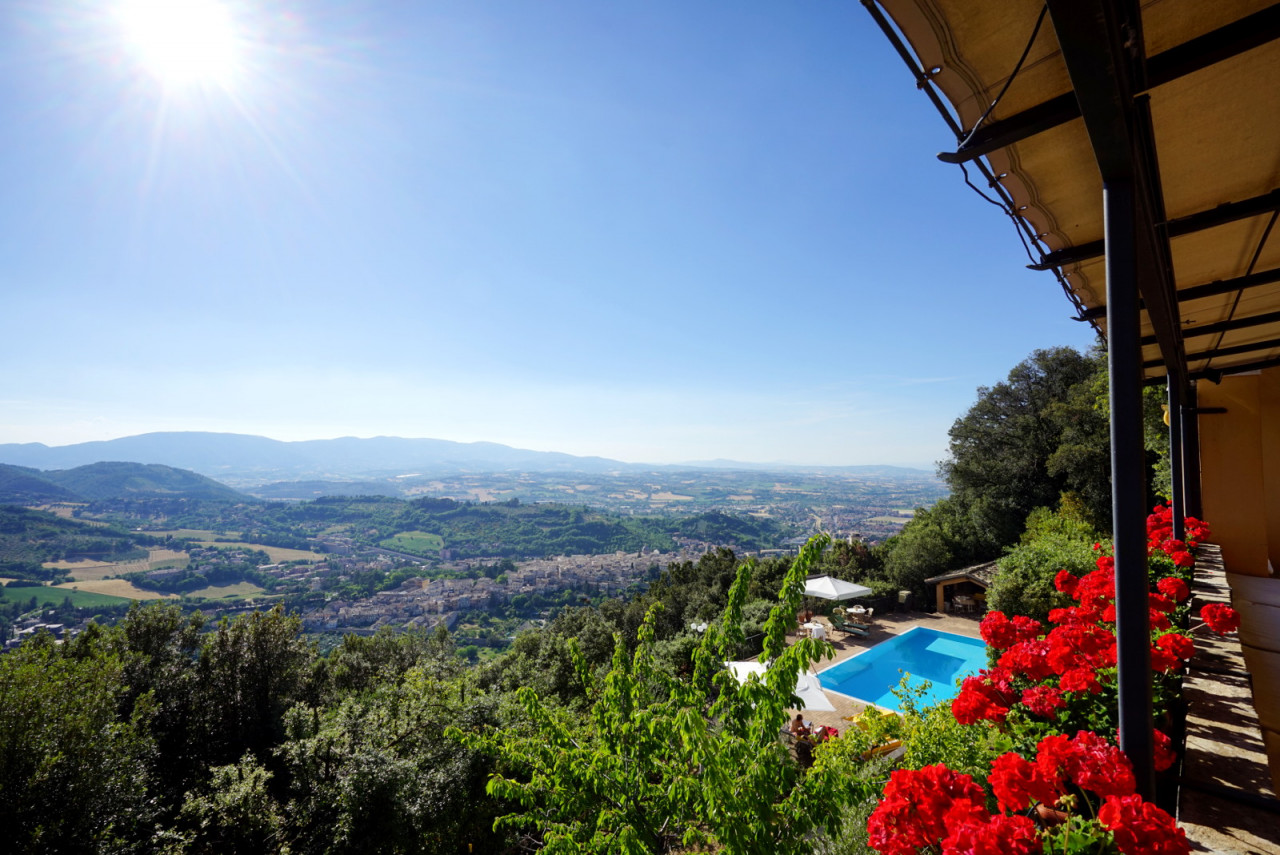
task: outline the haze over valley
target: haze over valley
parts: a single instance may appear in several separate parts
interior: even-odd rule
[[[284,442],[244,435],[171,431],[61,447],[36,443],[0,445],[0,507],[5,517],[0,549],[0,603],[55,606],[54,622],[74,628],[93,616],[108,618],[134,600],[178,598],[211,614],[240,612],[278,602],[301,613],[310,631],[333,634],[444,624],[468,640],[501,647],[511,627],[581,598],[615,597],[640,588],[673,562],[690,561],[724,546],[741,554],[784,554],[818,531],[873,544],[899,531],[916,509],[943,497],[946,488],[929,472],[896,467],[776,467],[719,461],[701,466],[658,466],[519,449],[492,443],[390,438]],[[18,627],[11,644],[39,627],[30,621]]]

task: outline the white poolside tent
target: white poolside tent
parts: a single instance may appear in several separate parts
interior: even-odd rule
[[[805,596],[840,601],[861,597],[872,593],[872,588],[832,577],[827,574],[806,579]]]
[[[798,677],[793,693],[801,699],[800,710],[835,711],[835,708],[826,696],[816,676],[802,671]],[[745,683],[753,673],[763,680],[767,666],[755,660],[725,662],[726,666],[739,682]]]

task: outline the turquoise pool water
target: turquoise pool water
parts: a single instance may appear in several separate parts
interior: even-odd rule
[[[818,676],[824,689],[848,696],[862,702],[893,710],[899,710],[898,698],[892,694],[905,672],[910,675],[909,684],[915,687],[927,681],[931,684],[924,698],[925,706],[952,698],[958,693],[957,680],[975,674],[987,665],[987,649],[984,641],[924,627],[915,627],[866,651],[820,672]]]

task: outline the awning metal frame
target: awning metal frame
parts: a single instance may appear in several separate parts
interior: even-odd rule
[[[1147,84],[1144,89],[1162,85],[1280,37],[1280,6],[1273,6],[1233,22],[1147,59],[1145,77]],[[1074,93],[1068,92],[1002,120],[991,123],[973,133],[966,143],[953,152],[939,153],[938,159],[947,163],[966,162],[1081,117],[1082,113]]]

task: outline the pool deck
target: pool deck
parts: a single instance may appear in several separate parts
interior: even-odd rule
[[[869,638],[861,638],[830,629],[828,618],[814,618],[828,627],[828,638],[831,642],[835,657],[815,663],[810,670],[818,672],[862,652],[891,637],[918,626],[980,639],[979,624],[981,615],[936,614],[913,611],[876,614],[871,623],[872,627]],[[824,690],[824,694],[836,708],[834,712],[802,710],[804,717],[816,725],[831,726],[842,732],[850,725],[846,718],[858,715],[867,705],[839,694]],[[793,634],[787,639],[794,642],[798,636]],[[792,715],[799,710],[790,710]]]

